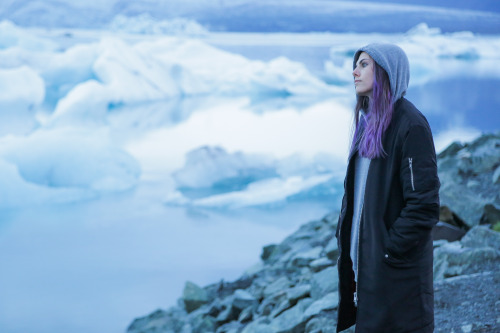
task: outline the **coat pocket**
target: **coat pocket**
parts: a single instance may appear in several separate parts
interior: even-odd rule
[[[383,261],[388,265],[392,267],[399,268],[410,268],[415,266],[415,263],[410,260],[406,258],[398,257],[396,257],[392,255],[386,250],[384,254]]]

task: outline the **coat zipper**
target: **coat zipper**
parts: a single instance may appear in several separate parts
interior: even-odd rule
[[[409,158],[409,164],[411,180],[412,190],[415,191],[414,181],[413,168],[413,158]]]
[[[342,252],[342,237],[341,239],[342,231],[342,225],[340,225],[339,234],[339,255],[337,261],[337,268],[339,271],[339,280],[340,278],[340,264]],[[342,294],[339,289],[339,300],[338,304],[340,305],[342,300]]]
[[[364,199],[362,204],[360,217],[359,224],[359,228],[357,238],[358,236],[357,245],[357,250],[356,255],[357,259],[356,266],[357,278],[358,276],[356,283],[356,289],[354,293],[354,303],[357,308],[358,304],[358,287],[360,279],[359,268],[359,259],[360,245],[360,241],[361,227],[364,205]]]

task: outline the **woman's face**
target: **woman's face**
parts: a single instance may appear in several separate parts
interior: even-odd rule
[[[356,93],[359,96],[364,96],[371,97],[372,95],[374,79],[374,61],[366,52],[362,52],[359,57],[357,61],[355,69],[353,70],[353,74]]]

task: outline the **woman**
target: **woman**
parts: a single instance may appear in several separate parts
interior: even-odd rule
[[[386,44],[370,44],[355,52],[353,73],[357,100],[355,111],[355,130],[344,185],[344,195],[336,234],[340,253],[338,261],[339,277],[339,301],[337,333],[355,324],[356,332],[376,333],[433,332],[434,323],[433,302],[433,248],[431,232],[439,217],[439,182],[432,134],[426,118],[404,97],[409,81],[409,62],[403,50],[396,45]]]

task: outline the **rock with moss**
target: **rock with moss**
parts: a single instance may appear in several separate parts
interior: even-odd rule
[[[500,165],[500,133],[484,135],[469,143],[464,144],[456,143],[452,144],[438,155],[438,167],[441,184],[440,194],[441,204],[452,208],[457,214],[462,219],[471,227],[479,224],[484,211],[485,205],[492,204],[500,208],[500,186],[495,176]]]

